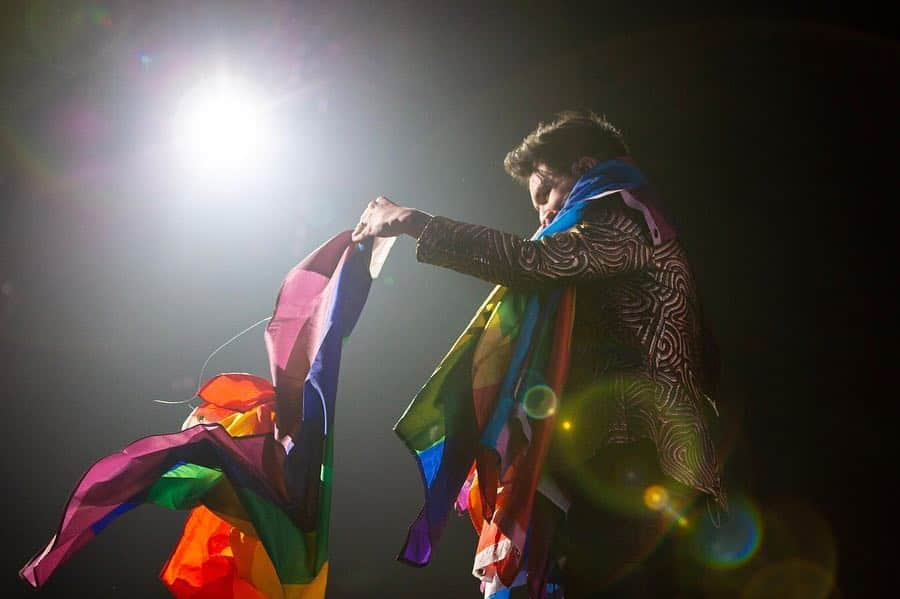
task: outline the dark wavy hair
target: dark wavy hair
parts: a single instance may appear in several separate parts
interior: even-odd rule
[[[536,129],[527,135],[520,144],[506,155],[504,162],[505,171],[520,183],[527,185],[528,179],[536,169],[538,164],[545,163],[553,173],[564,174],[571,173],[572,165],[580,158],[585,156],[594,158],[600,161],[611,159],[628,153],[628,149],[619,130],[603,117],[587,111],[565,111],[556,115],[553,121],[539,124]]]

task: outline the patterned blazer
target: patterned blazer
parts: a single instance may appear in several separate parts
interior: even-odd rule
[[[727,503],[720,483],[719,466],[707,422],[716,412],[705,377],[703,320],[692,270],[678,238],[654,247],[640,212],[629,209],[617,194],[592,203],[585,209],[582,222],[568,231],[534,240],[437,216],[430,220],[417,241],[417,260],[444,267],[514,289],[538,293],[562,286],[576,285],[576,306],[570,374],[556,421],[572,423],[571,430],[555,434],[549,458],[551,469],[586,461],[608,444],[650,439],[656,446],[661,470],[681,483],[710,495],[723,509]]]

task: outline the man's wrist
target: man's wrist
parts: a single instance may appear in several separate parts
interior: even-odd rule
[[[426,225],[433,216],[416,209],[408,208],[404,220],[404,233],[416,239],[419,238]]]

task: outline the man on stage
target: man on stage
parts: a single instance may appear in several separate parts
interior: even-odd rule
[[[417,260],[490,281],[500,286],[432,379],[458,369],[474,388],[452,400],[474,403],[439,417],[457,422],[416,452],[423,464],[429,447],[439,448],[438,466],[422,465],[430,502],[411,531],[402,559],[423,565],[441,530],[445,503],[468,509],[481,536],[474,571],[487,591],[527,583],[532,597],[551,595],[562,585],[567,598],[588,597],[604,591],[615,596],[661,596],[678,590],[671,560],[655,547],[698,495],[705,495],[715,509],[727,508],[709,423],[717,413],[712,397],[718,369],[687,255],[650,184],[631,159],[621,135],[608,121],[591,113],[565,112],[531,132],[505,159],[505,171],[527,187],[541,228],[532,239],[424,213],[380,197],[368,204],[353,233],[353,240],[406,234],[417,239]],[[452,358],[469,333],[472,348]],[[418,397],[403,418],[415,413]]]

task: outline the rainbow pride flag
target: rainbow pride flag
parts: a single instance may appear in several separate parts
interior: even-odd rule
[[[181,539],[160,576],[177,597],[294,598],[323,598],[327,581],[329,516],[332,483],[334,412],[342,344],[355,325],[368,296],[373,275],[385,258],[391,242],[352,244],[349,230],[329,240],[292,269],[284,280],[265,337],[273,381],[242,373],[227,373],[212,378],[197,392],[202,402],[180,432],[145,437],[98,461],[83,476],[68,501],[58,530],[45,549],[30,560],[19,573],[34,588],[43,585],[57,568],[122,514],[143,504],[154,504],[173,509],[193,509]]]
[[[535,511],[535,493],[541,481],[541,467],[551,439],[555,420],[554,398],[561,396],[568,373],[576,290],[570,288],[541,297],[512,292],[497,286],[394,428],[415,457],[425,489],[425,505],[411,526],[398,560],[417,566],[428,565],[452,508],[468,512],[479,538],[472,574],[482,582],[486,598],[528,580],[534,597],[543,597],[547,586],[552,513]],[[527,390],[539,390],[541,399],[533,404],[521,401]]]

